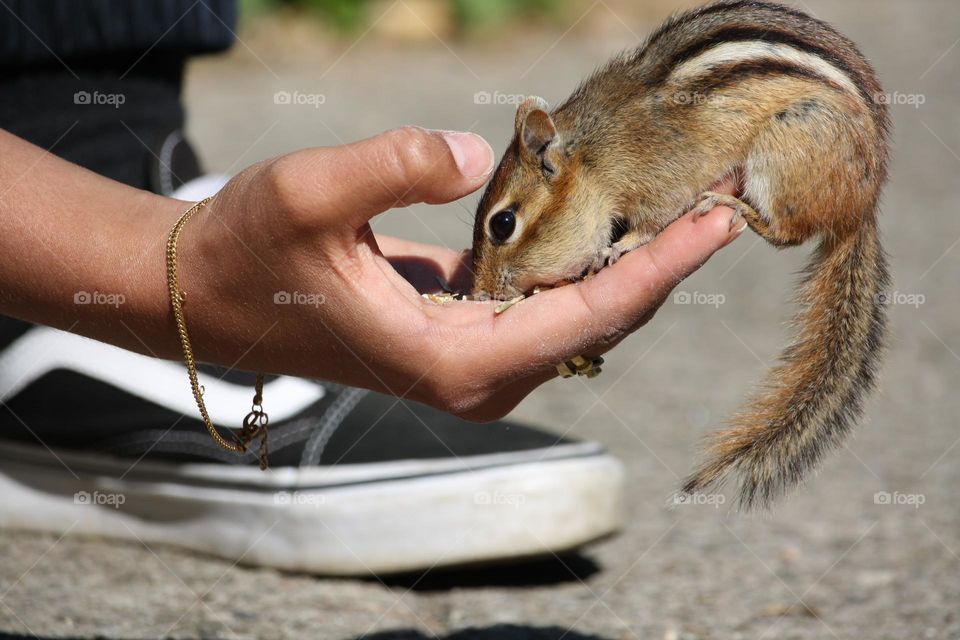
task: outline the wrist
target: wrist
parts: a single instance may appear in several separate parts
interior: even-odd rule
[[[166,247],[170,232],[177,221],[190,207],[192,203],[143,192],[116,229],[116,243],[121,249],[118,259],[120,270],[114,274],[113,286],[125,295],[124,305],[114,317],[100,318],[100,330],[104,331],[104,339],[129,349],[164,358],[181,359],[181,353],[170,301],[166,265]]]
[[[82,248],[76,266],[68,271],[73,275],[70,288],[59,295],[71,297],[59,319],[40,321],[128,349],[163,358],[180,358],[166,281],[165,250],[167,237],[175,222],[191,204],[142,191],[129,191],[87,219],[85,238],[77,241]]]
[[[274,323],[273,287],[264,291],[268,273],[277,277],[265,264],[259,252],[264,249],[243,236],[250,222],[238,213],[236,199],[223,192],[196,210],[183,225],[177,239],[174,266],[182,302],[183,322],[188,334],[191,349],[198,361],[214,362],[240,368],[262,370],[269,354],[266,337]],[[195,203],[181,203],[164,231],[160,273],[164,314],[149,314],[163,319],[159,330],[174,343],[173,358],[181,359],[183,354],[170,297],[166,250],[168,240],[175,224]]]

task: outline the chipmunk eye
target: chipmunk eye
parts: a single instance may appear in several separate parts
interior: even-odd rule
[[[491,237],[495,243],[501,243],[506,241],[513,233],[516,227],[516,218],[514,210],[510,209],[505,209],[492,216],[489,223]]]

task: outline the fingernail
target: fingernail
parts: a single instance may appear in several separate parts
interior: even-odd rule
[[[442,135],[450,150],[458,169],[462,175],[468,178],[475,178],[488,175],[493,170],[494,156],[491,146],[481,137],[473,133],[444,131]]]
[[[731,243],[739,237],[740,237],[745,230],[749,226],[746,221],[743,221],[741,225],[731,231],[729,235],[727,240],[724,245],[725,246]]]

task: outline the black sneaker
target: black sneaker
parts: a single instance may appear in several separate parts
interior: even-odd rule
[[[264,385],[265,408],[270,416],[270,469],[261,472],[254,452],[242,456],[222,450],[212,441],[198,417],[183,364],[150,358],[72,334],[0,318],[0,526],[95,535],[177,545],[245,563],[331,575],[380,574],[561,553],[612,533],[619,525],[623,475],[621,464],[595,443],[579,442],[508,422],[477,426],[418,404],[366,391],[289,377],[271,379]],[[235,425],[251,402],[252,376],[208,369],[200,372],[208,409],[216,425]],[[172,195],[193,200],[217,191],[224,179],[205,177],[187,181]]]

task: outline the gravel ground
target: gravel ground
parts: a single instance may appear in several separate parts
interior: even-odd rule
[[[891,308],[893,336],[879,391],[868,405],[868,419],[846,449],[828,460],[819,476],[768,516],[741,517],[704,505],[665,510],[664,499],[691,465],[699,438],[718,423],[763,375],[785,338],[789,291],[806,250],[778,253],[749,234],[680,286],[680,291],[723,295],[720,306],[666,304],[654,321],[610,355],[604,376],[588,383],[550,382],[515,411],[514,418],[603,442],[627,464],[627,524],[620,535],[575,555],[517,567],[431,574],[420,580],[330,580],[241,567],[172,549],[99,541],[10,532],[0,533],[0,628],[13,634],[119,638],[186,637],[452,639],[797,638],[960,639],[960,431],[960,328],[956,287],[960,277],[960,221],[956,207],[960,158],[960,6],[953,0],[808,0],[808,9],[842,27],[872,57],[890,93],[924,96],[924,105],[895,105],[894,175],[885,195],[883,225],[900,301]],[[188,91],[193,135],[212,169],[228,171],[299,146],[336,144],[408,122],[440,128],[474,128],[500,149],[511,130],[512,106],[474,104],[474,92],[535,93],[557,102],[592,68],[651,27],[659,11],[614,13],[601,1],[566,35],[535,31],[448,49],[440,44],[394,47],[363,38],[355,47],[291,37],[291,52],[276,53],[266,29],[227,58],[204,61],[190,69]],[[378,230],[459,247],[466,246],[476,195],[458,204],[393,212],[377,221]],[[322,92],[327,100],[318,108],[274,104],[274,91]],[[882,491],[923,497],[922,506],[875,504],[874,494]]]

